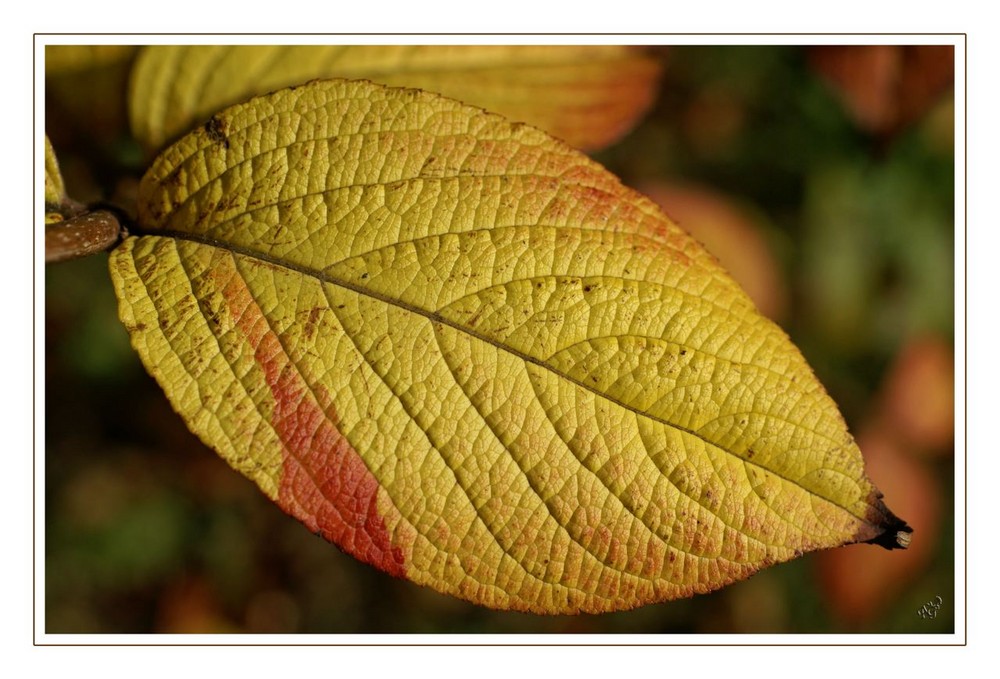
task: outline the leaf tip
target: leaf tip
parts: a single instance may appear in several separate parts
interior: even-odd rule
[[[904,521],[895,516],[883,503],[879,502],[880,506],[880,519],[876,526],[881,529],[879,533],[863,542],[879,545],[888,550],[909,548],[912,537],[913,529]]]
[[[866,542],[878,545],[888,550],[899,549],[907,549],[912,539],[912,529],[904,523],[902,527],[898,530],[887,530],[876,537]]]

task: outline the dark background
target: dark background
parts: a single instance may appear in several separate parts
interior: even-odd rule
[[[850,47],[673,47],[654,50],[666,65],[656,106],[628,136],[595,156],[620,178],[662,202],[667,212],[707,244],[799,346],[844,414],[867,459],[868,471],[892,509],[914,527],[913,545],[904,553],[861,544],[804,556],[709,595],[614,614],[546,617],[491,611],[388,576],[343,554],[290,518],[190,434],[138,360],[119,321],[105,254],[45,268],[45,451],[45,557],[46,633],[158,632],[471,633],[625,632],[629,633],[952,632],[955,627],[954,538],[953,392],[954,246],[954,119],[951,47],[854,46]],[[122,80],[128,64],[112,62],[80,78],[47,84],[46,130],[57,149],[70,196],[83,200],[127,200],[144,165],[137,146],[124,130]]]

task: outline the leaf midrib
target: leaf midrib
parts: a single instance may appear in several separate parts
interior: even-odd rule
[[[865,517],[782,474],[727,449],[696,431],[636,408],[579,380],[556,369],[543,360],[532,356],[431,311],[369,289],[320,270],[291,262],[250,248],[201,235],[169,230],[146,231],[135,227],[131,232],[138,237],[161,237],[193,242],[216,248],[271,264],[388,304],[452,328],[508,353],[525,362],[552,373],[628,411],[688,435],[747,464],[762,470],[845,512],[864,523],[878,527]]]

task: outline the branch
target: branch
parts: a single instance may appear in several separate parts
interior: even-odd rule
[[[110,249],[119,241],[123,231],[121,223],[115,214],[107,210],[100,209],[65,220],[46,225],[45,240],[45,263],[61,262],[86,256]]]

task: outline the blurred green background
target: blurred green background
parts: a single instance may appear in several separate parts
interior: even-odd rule
[[[217,632],[276,633],[571,633],[951,633],[955,627],[953,472],[954,126],[951,47],[857,46],[853,47],[663,47],[652,50],[666,64],[656,105],[630,134],[595,157],[629,184],[649,194],[714,252],[801,349],[843,412],[890,507],[914,527],[913,547],[901,553],[861,544],[806,556],[711,594],[616,614],[543,617],[487,610],[383,574],[348,557],[291,519],[191,435],[138,361],[119,322],[105,255],[47,267],[45,297],[45,616],[47,633]],[[128,63],[110,62],[47,84],[46,128],[59,156],[71,197],[126,202],[143,167],[139,148],[124,130],[123,83]],[[934,617],[918,612],[940,596]]]

